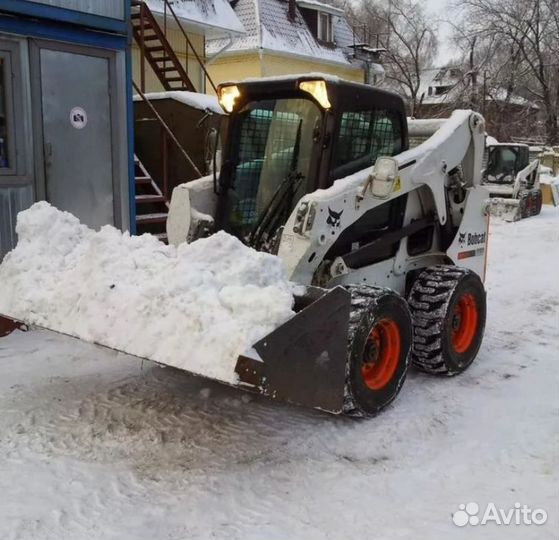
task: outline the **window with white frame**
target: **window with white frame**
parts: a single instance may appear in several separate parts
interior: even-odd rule
[[[324,12],[318,12],[317,38],[322,42],[333,43],[332,15]]]

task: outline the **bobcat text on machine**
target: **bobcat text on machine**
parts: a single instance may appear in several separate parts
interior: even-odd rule
[[[168,238],[174,244],[193,240],[224,229],[252,247],[279,255],[294,286],[294,316],[254,344],[235,361],[236,386],[266,396],[338,414],[364,416],[376,414],[398,395],[411,362],[428,373],[452,375],[462,372],[473,362],[481,345],[486,319],[485,269],[488,237],[487,189],[480,184],[486,133],[482,116],[470,111],[455,111],[448,120],[407,122],[403,99],[393,93],[331,77],[311,74],[220,85],[219,99],[229,118],[220,174],[195,180],[174,189],[167,226]],[[7,317],[0,317],[0,337],[26,325]],[[409,150],[409,136],[431,136],[419,146]]]
[[[450,375],[460,373],[470,365],[480,349],[486,319],[485,270],[488,236],[487,191],[480,183],[485,140],[483,117],[471,111],[455,111],[448,120],[439,121],[429,140],[410,150],[407,139],[417,124],[406,119],[403,99],[393,93],[323,75],[310,75],[222,84],[219,88],[220,103],[230,116],[219,177],[205,177],[174,189],[167,226],[169,241],[177,245],[223,229],[258,250],[272,252],[282,258],[291,280],[306,287],[304,294],[296,299],[296,316],[261,341],[237,361],[237,370],[242,387],[265,395],[333,412],[361,416],[375,414],[395,398],[403,383],[410,361],[426,372]]]
[[[489,190],[491,198],[491,205],[490,209],[492,214],[501,216],[508,221],[513,221],[540,214],[542,206],[542,193],[539,182],[539,160],[535,159],[530,162],[528,145],[516,143],[495,143],[487,144],[486,153],[486,166],[483,172],[482,184]]]

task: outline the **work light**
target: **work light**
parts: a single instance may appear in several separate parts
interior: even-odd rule
[[[219,102],[221,106],[227,113],[231,113],[235,107],[235,103],[237,99],[240,95],[240,91],[236,85],[230,85],[226,86],[223,86],[218,89],[218,96]]]
[[[331,104],[329,100],[328,95],[326,84],[324,80],[312,80],[310,81],[301,81],[299,84],[299,89],[308,93],[312,95],[321,106],[325,109],[331,109]]]

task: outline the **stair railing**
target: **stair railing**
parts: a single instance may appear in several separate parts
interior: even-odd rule
[[[164,0],[165,8],[169,10],[173,17],[177,25],[185,39],[187,45],[186,49],[187,55],[187,65],[188,63],[188,46],[191,49],[207,80],[208,80],[214,91],[217,95],[217,88],[205,66],[204,62],[197,53],[195,48],[187,34],[183,26],[175,12],[169,0]],[[188,71],[188,64],[186,68]]]
[[[163,34],[166,39],[167,33],[167,10],[171,14],[185,40],[186,48],[186,63],[185,70],[188,75],[188,67],[189,47],[191,50],[196,60],[203,72],[205,77],[217,94],[217,88],[206,68],[204,61],[197,52],[174,9],[170,0],[163,0],[164,6],[163,17],[164,15],[164,23]],[[141,67],[140,80],[141,91],[145,91],[145,53],[144,49],[145,45],[145,18],[148,11],[151,13],[148,6],[144,0],[132,0],[132,5],[140,8],[140,63]],[[172,50],[171,44],[167,41],[168,46]]]
[[[164,148],[163,173],[163,181],[164,183],[163,194],[167,202],[170,198],[170,194],[168,192],[168,163],[166,145],[170,139],[196,174],[201,178],[203,175],[187,152],[178,140],[168,125],[158,112],[154,106],[145,95],[135,82],[133,81],[133,87],[137,93],[146,104],[162,128],[164,136],[163,141]]]

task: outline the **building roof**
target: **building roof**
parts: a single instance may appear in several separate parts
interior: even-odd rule
[[[312,58],[319,61],[347,65],[358,65],[353,60],[353,53],[349,46],[353,44],[353,33],[347,21],[343,15],[333,14],[332,10],[328,11],[332,16],[334,40],[334,45],[324,45],[318,42],[307,24],[300,11],[302,4],[297,8],[295,20],[291,21],[288,16],[288,0],[239,0],[233,4],[236,14],[247,32],[244,36],[234,39],[232,44],[227,48],[227,53],[238,52],[246,52],[256,50],[264,50],[281,54]],[[207,46],[207,52],[210,56],[228,45],[228,41],[223,39],[208,41]],[[320,12],[322,3],[311,0],[305,0],[305,7],[312,7]]]
[[[420,84],[418,95],[422,100],[422,104],[451,104],[459,100],[467,90],[467,84],[469,80],[469,73],[458,66],[450,66],[442,68],[431,68],[422,71]],[[517,94],[512,94],[508,95],[505,88],[500,87],[488,90],[485,99],[488,102],[500,102],[535,109],[539,109],[538,105]],[[429,96],[429,88],[432,88],[434,92]]]
[[[174,11],[181,23],[188,27],[194,28],[204,34],[209,39],[219,38],[233,34],[239,35],[243,34],[245,30],[242,24],[227,0],[172,0],[171,4]],[[165,4],[164,0],[145,0],[152,12],[156,15],[162,16],[165,11]],[[174,21],[172,16],[167,8],[167,19],[172,27]]]

